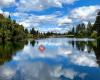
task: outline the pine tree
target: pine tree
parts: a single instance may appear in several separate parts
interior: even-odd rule
[[[93,28],[97,31],[97,35],[100,36],[100,10],[97,15],[96,20],[93,27],[95,27]]]
[[[92,33],[94,31],[92,29],[92,25],[90,21],[89,21],[87,25],[87,33],[89,37]]]

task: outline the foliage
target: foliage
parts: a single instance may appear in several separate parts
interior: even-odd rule
[[[22,49],[23,48],[26,43],[27,45],[27,41],[15,42],[5,41],[7,42],[0,42],[0,64],[4,64],[5,61],[10,61],[12,58],[12,56],[16,55],[16,51],[18,51]]]
[[[97,32],[95,30],[91,35],[92,38],[97,38]]]
[[[25,36],[29,33],[28,32],[26,29],[25,30],[23,26],[18,24],[18,23],[15,22],[17,21],[11,20],[10,14],[8,18],[4,17],[1,13],[0,15],[0,40],[11,40],[15,41],[18,40],[22,40],[26,38],[28,36]]]
[[[97,32],[97,36],[100,36],[100,10],[97,15],[96,20],[93,27],[94,27],[94,28]]]

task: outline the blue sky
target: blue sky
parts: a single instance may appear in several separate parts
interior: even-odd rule
[[[16,20],[19,24],[21,24],[26,28],[31,29],[33,27],[38,30],[42,32],[52,31],[57,32],[65,32],[69,30],[72,27],[80,23],[84,22],[86,25],[88,21],[91,21],[93,23],[95,20],[96,14],[97,12],[100,8],[100,1],[98,0],[0,0],[0,13],[4,14],[6,16],[11,15],[12,19]]]

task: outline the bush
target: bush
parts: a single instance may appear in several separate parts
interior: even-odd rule
[[[92,38],[97,38],[97,32],[95,30],[91,35]]]

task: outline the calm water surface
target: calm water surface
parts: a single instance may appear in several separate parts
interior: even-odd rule
[[[48,38],[46,39],[39,39],[34,41],[22,42],[18,43],[12,42],[14,43],[8,42],[4,43],[0,43],[0,80],[100,80],[100,41],[98,41],[91,39],[78,39],[72,38],[74,39],[68,38]]]

